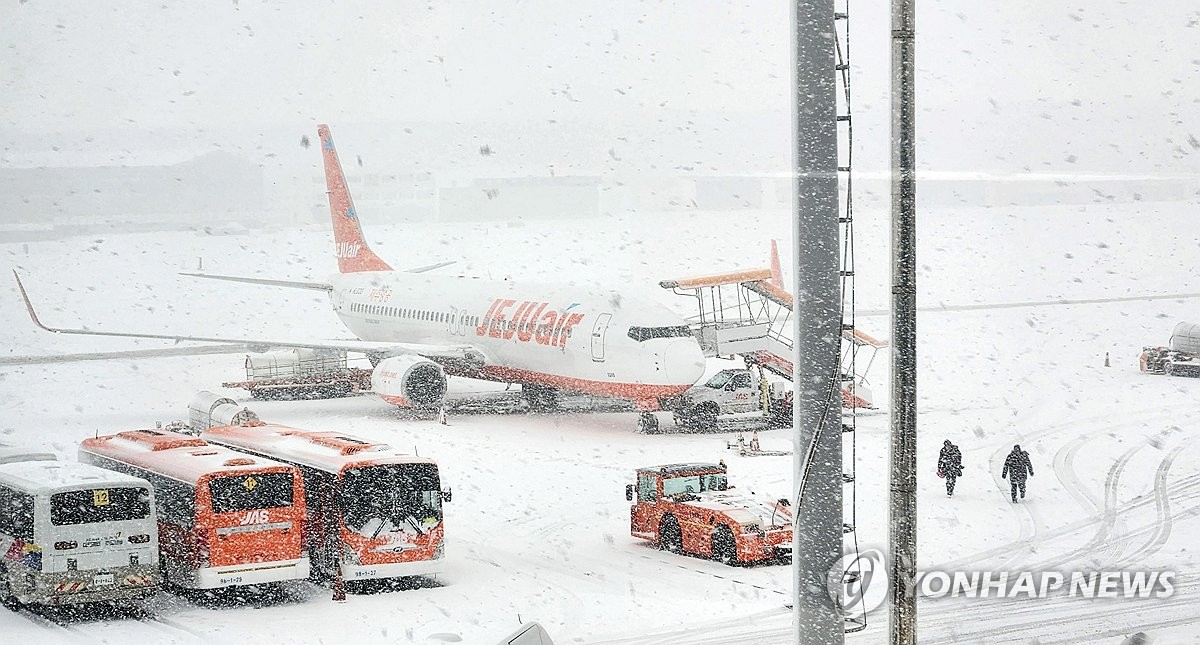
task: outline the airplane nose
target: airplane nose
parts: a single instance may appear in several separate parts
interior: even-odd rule
[[[706,367],[705,358],[698,344],[693,340],[678,340],[667,345],[663,353],[663,363],[666,376],[674,384],[693,384],[703,376]]]

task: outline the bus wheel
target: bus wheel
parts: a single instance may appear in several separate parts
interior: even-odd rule
[[[658,535],[660,548],[675,553],[680,553],[683,549],[683,543],[681,529],[677,520],[672,514],[665,514],[660,521]]]
[[[736,542],[732,533],[727,526],[721,526],[717,528],[712,537],[712,550],[714,559],[724,564],[735,565],[738,563]]]
[[[0,604],[10,609],[14,610],[18,609],[20,604],[16,597],[12,594],[9,579],[9,575],[7,570],[4,566],[0,565]]]
[[[717,429],[717,420],[719,413],[719,407],[714,403],[709,402],[702,404],[695,409],[692,416],[693,420],[693,426],[696,430],[705,431],[712,431]]]
[[[657,434],[659,431],[659,423],[656,416],[652,413],[648,412],[642,412],[638,421],[638,427],[641,432],[645,434]]]

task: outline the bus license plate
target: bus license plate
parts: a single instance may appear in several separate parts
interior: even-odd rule
[[[93,584],[97,586],[109,586],[113,585],[115,581],[113,573],[103,573],[101,574],[96,574],[93,578]]]

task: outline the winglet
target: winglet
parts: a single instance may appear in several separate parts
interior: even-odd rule
[[[781,268],[778,254],[777,243],[775,239],[770,239],[770,265],[771,277],[769,281],[774,285],[782,289],[784,287]]]
[[[34,324],[45,331],[56,333],[59,331],[48,327],[41,322],[38,317],[27,293],[17,273],[14,268],[13,273],[20,293],[24,301],[26,309]]]

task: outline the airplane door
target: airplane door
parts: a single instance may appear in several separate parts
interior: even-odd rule
[[[598,316],[593,328],[591,343],[592,358],[596,362],[602,362],[605,358],[605,349],[604,344],[606,331],[612,315],[608,313],[603,313]]]

